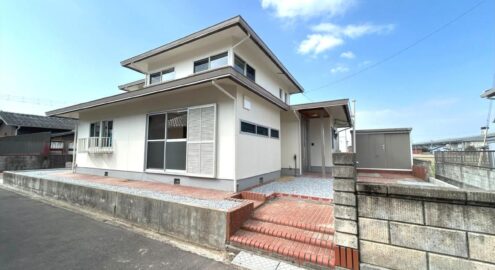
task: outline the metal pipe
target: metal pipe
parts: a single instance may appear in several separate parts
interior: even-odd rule
[[[326,157],[325,152],[325,132],[323,118],[323,113],[321,113],[320,116],[320,120],[321,138],[321,150],[322,160],[321,164],[322,172],[322,176],[324,179],[326,175],[325,160]]]
[[[73,151],[72,169],[72,172],[75,173],[75,167],[76,169],[75,163],[76,165],[76,160],[77,156],[76,155],[77,147],[78,129],[78,122],[75,126],[74,134]]]

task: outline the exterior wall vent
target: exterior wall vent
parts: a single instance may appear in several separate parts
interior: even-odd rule
[[[259,179],[259,183],[260,185],[263,184],[264,181],[263,177],[260,177]]]
[[[174,178],[174,184],[176,185],[180,185],[180,179],[178,178]]]
[[[108,171],[105,171],[104,174],[104,176],[108,176]]]

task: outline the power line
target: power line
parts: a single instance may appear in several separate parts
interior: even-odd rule
[[[65,105],[69,102],[65,101],[57,100],[45,99],[35,98],[31,97],[14,95],[0,94],[0,101],[7,101],[23,103],[34,105],[46,105],[50,106],[59,105]]]
[[[322,89],[342,82],[374,68],[384,63],[389,61],[421,43],[456,22],[470,13],[480,6],[485,0],[481,0],[467,10],[460,14],[458,16],[439,27],[433,31],[429,33],[402,49],[397,51],[394,53],[358,71],[348,75],[344,77],[329,83],[313,89],[304,92],[307,92],[305,93],[317,91]]]

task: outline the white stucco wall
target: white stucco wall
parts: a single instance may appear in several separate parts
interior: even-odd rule
[[[240,57],[256,70],[256,83],[263,87],[275,96],[279,98],[279,90],[280,88],[286,91],[290,87],[284,83],[278,78],[283,75],[274,72],[269,69],[268,66],[270,64],[270,60],[265,56],[260,57],[260,52],[256,52],[252,50],[250,50],[248,46],[242,44],[234,49],[234,53]]]
[[[294,157],[295,154],[297,157],[297,168],[300,169],[301,167],[301,145],[300,126],[300,122],[298,118],[296,118],[295,113],[299,115],[298,112],[288,111],[281,112],[281,168],[295,168]]]
[[[310,158],[311,166],[322,166],[321,141],[321,121],[323,121],[318,118],[309,120],[309,131],[308,138],[309,136]],[[332,153],[331,126],[332,118],[323,118],[324,127],[325,131],[325,166],[332,166]]]
[[[179,52],[175,53],[172,58],[171,56],[165,60],[154,62],[149,64],[148,69],[151,73],[159,71],[168,69],[173,67],[175,70],[175,79],[183,78],[194,74],[194,62],[202,59],[222,53],[226,52],[232,45],[232,39],[221,39],[216,41],[213,43],[207,44],[203,44],[195,46],[193,50],[189,50],[183,53]],[[148,83],[148,79],[145,81]]]
[[[281,169],[281,140],[268,137],[260,136],[253,134],[240,133],[240,123],[238,126],[237,174],[237,178],[241,179],[271,172],[277,171]],[[242,120],[258,124],[263,126],[280,130],[280,109],[272,104],[249,91],[240,87],[237,94],[238,104],[238,111],[237,115],[239,123]],[[243,109],[243,101],[245,95],[251,103],[251,110]]]
[[[225,179],[233,179],[234,175],[234,139],[234,108],[232,100],[215,88],[208,86],[180,92],[156,95],[138,100],[83,112],[81,112],[78,130],[78,138],[89,138],[89,128],[90,122],[104,120],[113,120],[113,136],[114,152],[110,154],[96,154],[78,153],[77,162],[78,167],[101,168],[126,171],[144,172],[146,119],[148,113],[157,112],[215,103],[217,104],[217,148],[216,178]],[[233,89],[226,86],[229,91],[234,93]]]

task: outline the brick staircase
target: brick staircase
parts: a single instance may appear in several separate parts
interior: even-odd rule
[[[262,253],[299,264],[315,268],[333,268],[335,264],[334,254],[333,237],[334,230],[332,226],[333,214],[333,208],[331,205],[294,199],[278,198],[268,202],[256,209],[251,219],[245,222],[242,226],[230,239],[231,245],[238,248],[258,251]]]

